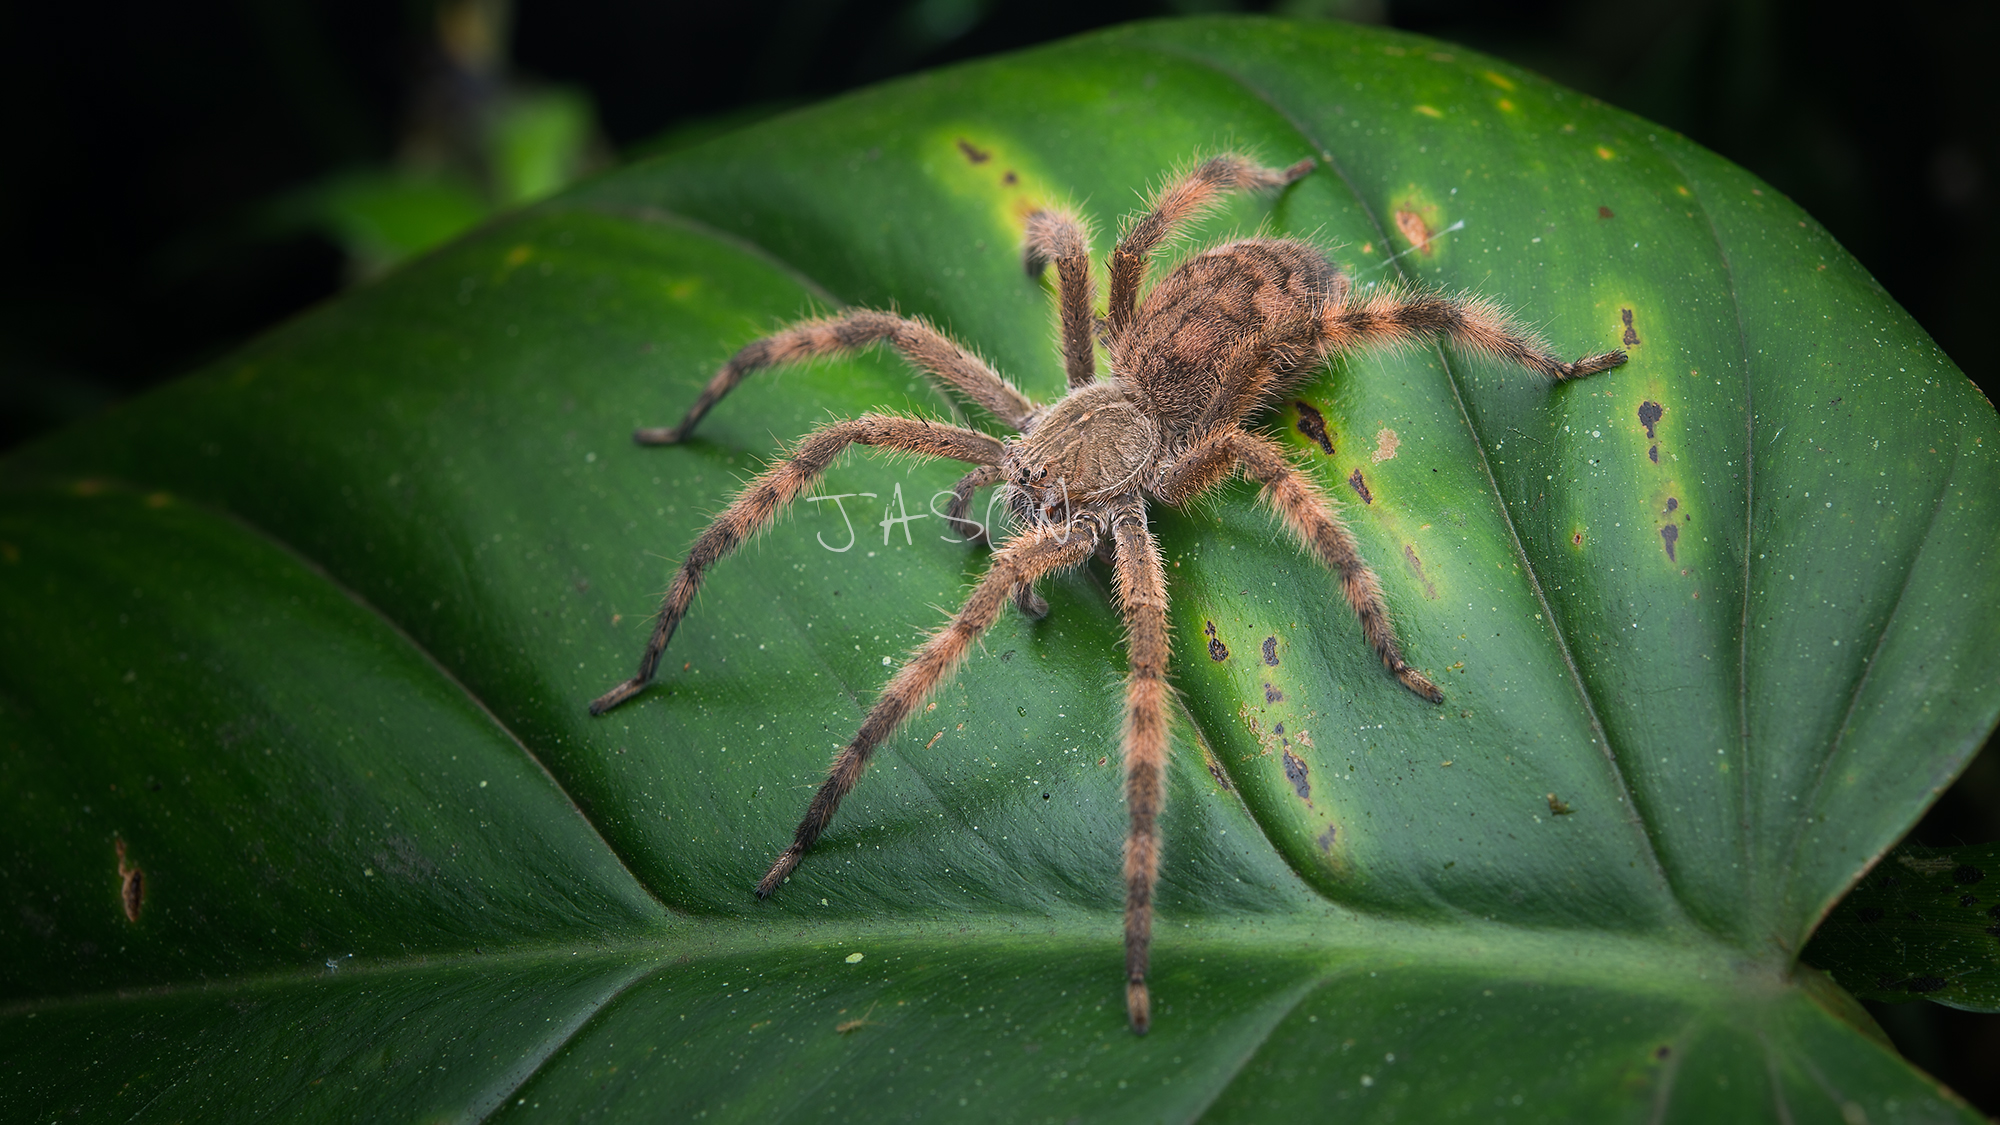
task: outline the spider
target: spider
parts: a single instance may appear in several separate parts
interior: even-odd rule
[[[985,535],[967,516],[976,489],[999,484],[1018,530],[993,550],[990,567],[949,622],[926,639],[894,674],[814,796],[793,838],[755,888],[760,899],[775,892],[821,835],[879,747],[939,688],[1010,601],[1036,619],[1049,608],[1033,587],[1039,579],[1101,555],[1112,568],[1128,654],[1123,731],[1124,780],[1130,823],[1124,849],[1126,990],[1130,1027],[1143,1035],[1151,1020],[1147,974],[1169,727],[1167,584],[1159,547],[1148,527],[1148,499],[1181,508],[1239,471],[1262,484],[1262,498],[1313,557],[1333,572],[1367,642],[1403,687],[1436,704],[1442,692],[1404,658],[1378,584],[1326,492],[1273,441],[1244,424],[1331,355],[1437,335],[1560,381],[1602,372],[1626,361],[1620,349],[1563,363],[1487,300],[1389,288],[1359,294],[1317,247],[1296,239],[1250,238],[1211,248],[1182,262],[1149,290],[1144,285],[1151,255],[1173,232],[1233,190],[1285,188],[1314,169],[1311,158],[1279,170],[1223,153],[1168,179],[1110,254],[1108,311],[1096,316],[1087,224],[1065,208],[1040,209],[1026,219],[1024,264],[1032,278],[1054,264],[1067,395],[1052,404],[1036,403],[972,353],[920,319],[860,308],[794,325],[743,347],[718,371],[676,427],[640,429],[634,439],[644,445],[679,443],[745,376],[764,367],[853,352],[883,341],[1016,431],[1007,438],[933,420],[874,412],[814,429],[746,487],[698,536],[670,584],[636,674],[589,705],[599,715],[644,690],[709,568],[771,523],[779,510],[811,487],[849,444],[876,446],[974,465],[953,489],[946,517],[968,541]],[[1112,376],[1099,378],[1093,343],[1102,339]]]

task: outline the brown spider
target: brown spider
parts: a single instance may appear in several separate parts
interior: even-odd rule
[[[745,346],[716,374],[676,428],[638,430],[639,444],[678,443],[741,379],[759,368],[855,351],[884,341],[1019,433],[1007,439],[932,420],[874,413],[820,427],[756,479],[699,535],[670,585],[636,674],[590,704],[598,715],[643,691],[709,567],[770,524],[779,510],[814,484],[846,446],[859,443],[973,464],[954,489],[948,515],[968,540],[984,534],[967,516],[975,489],[1001,483],[1019,531],[994,550],[990,569],[947,625],[926,640],[892,678],[814,796],[794,838],[755,889],[760,898],[774,893],[822,833],[878,748],[948,677],[1010,599],[1033,618],[1049,608],[1032,587],[1042,577],[1103,554],[1113,568],[1129,658],[1123,752],[1130,827],[1125,847],[1127,1000],[1131,1027],[1144,1034],[1151,1018],[1146,978],[1168,743],[1169,643],[1165,571],[1147,520],[1148,497],[1181,507],[1240,470],[1263,485],[1262,496],[1310,553],[1334,572],[1369,644],[1403,686],[1435,704],[1443,693],[1403,658],[1377,582],[1325,492],[1271,440],[1242,424],[1334,353],[1436,335],[1562,381],[1623,364],[1622,350],[1562,363],[1485,300],[1382,289],[1360,296],[1317,247],[1291,239],[1253,238],[1215,247],[1185,261],[1139,298],[1150,255],[1173,231],[1233,189],[1284,187],[1313,170],[1310,158],[1280,171],[1226,153],[1173,178],[1129,227],[1110,257],[1108,314],[1096,317],[1087,227],[1068,210],[1040,210],[1026,220],[1025,260],[1032,277],[1053,262],[1058,273],[1061,340],[1070,393],[1051,405],[1036,404],[975,356],[921,320],[863,308],[799,324]],[[1103,337],[1113,377],[1098,379],[1092,337]]]

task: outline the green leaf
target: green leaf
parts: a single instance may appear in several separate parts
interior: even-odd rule
[[[1838,905],[1805,950],[1805,960],[1828,973],[1856,996],[1892,1002],[1922,999],[1976,1011],[2000,1011],[2000,900],[1987,876],[2000,873],[2000,845],[1988,844],[1944,849],[1907,845],[1899,849]]]
[[[887,85],[620,171],[470,237],[291,325],[207,372],[10,459],[0,477],[0,891],[20,922],[0,934],[0,1098],[21,1117],[722,1119],[946,1117],[957,1119],[1444,1118],[1977,1120],[1967,1107],[1896,1057],[1851,996],[1795,959],[1819,920],[1952,778],[2000,714],[1997,418],[1975,389],[1822,229],[1767,187],[1679,137],[1491,60],[1392,32],[1206,19],[1137,26]],[[1316,238],[1362,284],[1400,279],[1503,301],[1570,355],[1627,345],[1625,368],[1561,388],[1448,347],[1337,360],[1266,419],[1344,507],[1412,657],[1447,693],[1435,708],[1386,677],[1325,573],[1300,556],[1240,484],[1183,513],[1162,511],[1182,700],[1154,948],[1154,1033],[1125,1030],[1120,973],[1119,636],[1101,569],[1049,582],[1046,620],[1002,619],[948,689],[887,746],[820,846],[771,901],[749,893],[889,671],[986,565],[929,513],[954,468],[850,454],[811,502],[714,573],[652,690],[600,720],[584,705],[631,670],[671,562],[749,472],[831,415],[957,410],[889,354],[773,371],[748,381],[681,447],[634,448],[631,429],[671,421],[731,351],[788,319],[846,302],[928,315],[1045,399],[1062,393],[1048,297],[1017,257],[1024,208],[1071,199],[1107,233],[1169,165],[1224,145],[1323,167],[1279,195],[1233,199],[1195,238],[1261,228]]]

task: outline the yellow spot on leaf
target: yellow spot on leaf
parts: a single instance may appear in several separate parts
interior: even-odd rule
[[[511,269],[516,268],[530,260],[533,253],[532,249],[529,245],[521,244],[510,249],[504,260],[505,266]]]
[[[174,500],[168,492],[160,491],[149,494],[145,499],[146,506],[153,509],[160,509],[170,506]]]
[[[1613,150],[1605,146],[1601,145],[1595,148],[1596,154],[1602,159],[1608,161],[1614,159],[1616,155]]]
[[[1441,118],[1443,115],[1441,111],[1431,106],[1419,104],[1413,107],[1416,112],[1434,118]]]
[[[1676,188],[1677,193],[1684,197],[1691,197],[1691,192],[1685,185],[1677,185]]]
[[[1517,87],[1511,80],[1496,72],[1488,70],[1481,73],[1487,81],[1504,90],[1512,91]]]
[[[1513,112],[1516,108],[1514,103],[1510,99],[1504,98],[1500,98],[1496,103],[1499,109],[1505,112]]]

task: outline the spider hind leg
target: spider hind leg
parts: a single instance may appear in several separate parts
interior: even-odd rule
[[[1086,523],[1060,529],[1043,527],[1023,534],[999,548],[989,569],[948,624],[930,637],[891,678],[851,740],[837,755],[796,830],[793,843],[780,854],[755,889],[758,898],[768,898],[783,883],[829,825],[841,803],[861,777],[874,753],[933,692],[947,683],[977,637],[996,620],[1018,588],[1029,588],[1037,577],[1084,562],[1096,546],[1096,531]]]

